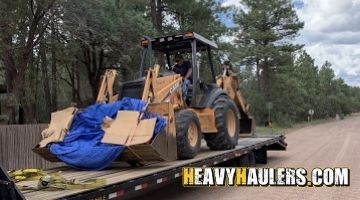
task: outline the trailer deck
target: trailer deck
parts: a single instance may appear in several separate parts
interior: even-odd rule
[[[126,164],[115,164],[106,170],[100,171],[81,171],[68,167],[64,167],[47,170],[44,172],[49,172],[60,171],[65,178],[83,181],[91,179],[106,179],[106,185],[96,189],[73,190],[51,191],[22,191],[22,198],[31,200],[44,199],[93,199],[97,198],[106,199],[119,199],[132,196],[150,190],[151,188],[158,187],[181,177],[182,167],[188,166],[201,167],[213,166],[235,158],[238,158],[248,154],[248,153],[264,149],[266,159],[266,150],[286,150],[285,136],[280,135],[275,136],[266,136],[251,138],[241,138],[235,149],[224,151],[210,151],[203,142],[202,146],[202,150],[194,159],[173,161],[169,162],[162,162],[148,163],[144,166],[140,167],[130,167]],[[23,181],[22,185],[36,185],[38,181]]]

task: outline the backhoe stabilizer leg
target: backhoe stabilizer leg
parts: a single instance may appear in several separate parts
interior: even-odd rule
[[[240,119],[240,137],[253,136],[255,133],[255,120],[253,118],[249,117],[245,117]]]

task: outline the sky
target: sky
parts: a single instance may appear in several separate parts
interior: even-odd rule
[[[294,42],[296,43],[305,44],[305,50],[315,59],[315,63],[320,67],[327,60],[331,63],[337,77],[344,79],[347,84],[355,86],[360,86],[360,0],[293,0],[293,4],[301,21],[305,23],[304,29],[300,31],[300,35]],[[235,6],[239,8],[243,8],[240,0],[221,0],[222,6]],[[226,25],[230,27],[234,25],[229,18],[223,20]]]

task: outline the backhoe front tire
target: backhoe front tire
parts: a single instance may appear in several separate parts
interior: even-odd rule
[[[198,153],[200,149],[202,135],[201,134],[201,130],[199,120],[197,116],[194,112],[187,110],[179,110],[181,111],[177,112],[175,117],[176,123],[176,132],[177,150],[177,154],[179,159],[189,159],[195,157]]]
[[[232,100],[226,96],[220,96],[213,102],[212,107],[215,112],[215,119],[216,127],[219,131],[216,133],[208,133],[204,134],[207,145],[211,150],[224,150],[233,149],[238,143],[240,127],[239,117],[240,115],[237,107],[233,100]]]

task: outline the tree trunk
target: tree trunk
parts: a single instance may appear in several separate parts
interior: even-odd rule
[[[75,104],[79,107],[82,107],[82,102],[80,94],[80,74],[78,68],[78,61],[74,61],[70,66],[67,64],[64,65],[65,69],[68,74],[69,77],[67,78],[62,78],[63,81],[71,87],[72,93],[72,103],[77,103]]]
[[[261,86],[260,73],[260,69],[261,67],[259,63],[259,60],[256,60],[256,73],[257,85],[257,89],[259,93],[261,90]]]
[[[150,0],[150,11],[151,21],[155,28],[157,29],[156,24],[157,12],[156,14],[157,10],[157,1],[159,0]]]
[[[162,27],[163,19],[163,7],[162,0],[152,0],[150,1],[151,15],[151,21],[158,33],[163,34],[163,25]],[[157,60],[157,64],[161,65],[159,66],[163,66],[165,65],[164,56],[163,54],[159,52],[155,52],[155,56]]]
[[[40,64],[43,80],[43,86],[45,97],[45,107],[46,119],[45,117],[46,122],[49,122],[52,108],[51,100],[50,83],[48,72],[48,68],[46,54],[46,47],[44,43],[41,43],[40,46],[39,51],[39,55],[41,60],[41,64]]]
[[[31,103],[27,104],[24,108],[24,122],[22,123],[27,124],[33,124],[37,123],[37,120],[35,116],[36,116],[36,104],[34,103]]]
[[[81,88],[80,71],[78,65],[79,64],[77,60],[76,63],[77,68],[73,67],[75,70],[75,78],[76,98],[77,96],[76,101],[78,106],[83,106],[83,102],[82,101],[80,92]]]
[[[76,97],[76,88],[75,84],[76,80],[77,77],[75,76],[76,72],[75,66],[73,65],[71,65],[71,75],[70,75],[72,90],[72,102],[77,102]]]
[[[29,55],[26,48],[24,48],[23,53],[19,54],[22,56],[19,59],[19,63],[17,69],[18,70],[13,81],[14,81],[13,86],[14,84],[14,93],[20,104],[19,113],[19,123],[21,124],[25,124],[30,119],[36,117],[32,115],[33,116],[27,115],[33,113],[26,110],[30,107],[28,105],[32,103],[27,99],[28,95],[29,95],[25,89],[25,85],[26,77],[25,75],[29,60]]]
[[[5,77],[6,85],[7,97],[5,107],[6,105],[6,114],[9,118],[9,123],[12,124],[16,123],[16,104],[13,92],[13,88],[14,88],[13,84],[14,76],[16,73],[15,63],[12,50],[11,51],[12,42],[12,38],[11,36],[7,36],[1,39],[3,40],[3,41],[7,47],[5,50],[2,58],[5,66]]]
[[[102,73],[101,75],[101,70],[104,66],[104,61],[103,63],[104,58],[104,54],[102,49],[98,49],[95,45],[87,45],[83,44],[82,48],[83,54],[83,61],[82,61],[85,66],[87,72],[89,84],[90,84],[92,92],[92,101],[95,101],[97,97],[98,90],[98,86]]]
[[[58,89],[58,82],[59,84],[57,73],[57,68],[56,55],[55,50],[52,50],[52,56],[51,73],[52,85],[51,102],[51,111],[53,112],[57,110],[58,108],[58,97],[57,93]]]
[[[27,89],[25,89],[26,95],[26,102],[28,102],[23,104],[26,105],[26,111],[25,109],[26,114],[26,118],[25,123],[28,124],[33,123],[37,123],[38,121],[37,112],[37,101],[38,103],[37,96],[37,84],[38,74],[40,74],[38,65],[35,64],[34,54],[34,50],[32,49],[31,48],[29,55],[28,68],[30,72],[30,73],[26,75],[24,76],[29,77],[24,82]]]
[[[162,25],[163,21],[163,17],[162,12],[163,14],[163,9],[162,0],[157,0],[156,10],[156,14],[155,25],[156,28],[159,33],[163,33],[163,27]]]
[[[270,67],[267,62],[267,59],[265,59],[264,63],[262,65],[262,90],[266,101],[269,102],[271,101],[271,88],[270,71]]]
[[[55,27],[54,24],[55,23],[54,20],[51,24],[51,34],[52,44],[51,49],[52,61],[51,68],[52,86],[51,105],[51,111],[53,112],[57,110],[58,108],[58,95],[57,95],[59,80],[58,82],[57,70],[57,66],[56,47],[55,43],[56,39]]]
[[[41,22],[48,11],[54,4],[55,0],[51,0],[47,6],[35,6],[38,8],[27,16],[23,15],[25,20],[11,22],[14,26],[19,27],[18,32],[12,33],[10,34],[5,31],[5,35],[2,39],[6,43],[5,56],[6,77],[7,85],[7,91],[12,95],[8,95],[9,115],[11,124],[15,122],[15,107],[20,106],[19,113],[19,120],[25,123],[36,121],[36,99],[34,78],[31,76],[35,73],[32,63],[33,49],[38,43],[44,34],[46,27],[41,24],[48,24]],[[33,8],[34,1],[29,1],[28,6]],[[16,41],[12,41],[13,36],[17,36]],[[16,47],[16,52],[13,52],[14,47]],[[3,36],[3,32],[0,35]]]

